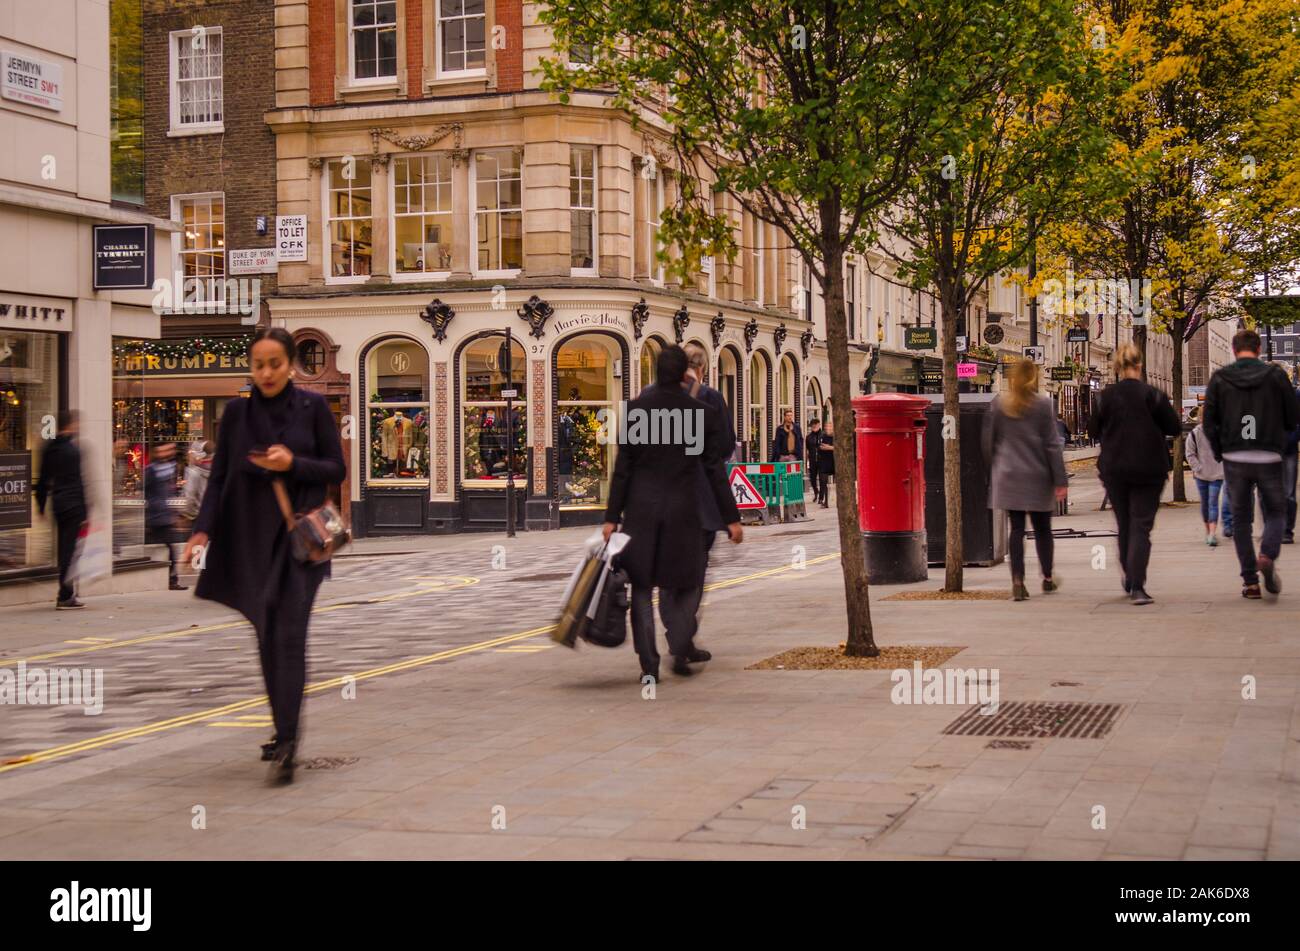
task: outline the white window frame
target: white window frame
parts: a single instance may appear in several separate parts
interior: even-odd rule
[[[709,269],[707,273],[707,295],[712,299],[717,298],[717,275],[719,264],[717,257],[713,255],[708,255]],[[709,198],[709,214],[712,218],[717,216],[717,193],[712,190],[710,185],[704,187],[710,187]]]
[[[482,17],[484,25],[484,66],[457,70],[444,69],[442,39],[444,18],[442,14],[440,0],[433,0],[433,11],[435,20],[434,43],[434,54],[436,66],[435,75],[437,79],[483,77],[487,75],[487,50],[490,44],[490,34],[488,29],[487,4],[485,0]],[[456,16],[448,19],[468,20],[479,18],[476,16]]]
[[[858,339],[857,332],[857,265],[855,261],[846,263],[845,286],[846,315],[848,319],[847,339],[851,341]]]
[[[474,277],[489,278],[510,278],[519,276],[522,272],[522,267],[518,268],[480,270],[478,266],[478,223],[480,214],[502,214],[500,207],[489,211],[480,210],[477,203],[477,159],[479,155],[493,152],[516,151],[519,155],[520,189],[520,204],[518,210],[521,223],[521,242],[523,238],[523,223],[526,219],[525,214],[523,179],[523,148],[503,147],[505,148],[486,148],[473,151],[469,157],[470,221],[470,242],[471,272]],[[498,187],[498,204],[501,192]],[[498,226],[498,240],[501,233]]]
[[[371,199],[371,275],[334,276],[332,272],[332,236],[330,226],[332,222],[341,220],[364,221],[364,218],[334,218],[331,213],[330,197],[331,165],[345,161],[343,156],[324,160],[322,167],[321,185],[322,267],[325,284],[361,284],[367,282],[373,274],[375,268],[374,249],[375,222],[374,217],[375,206],[374,197],[374,176],[372,171],[369,188]],[[370,160],[366,155],[356,158],[358,166]]]
[[[225,51],[223,30],[220,26],[210,27],[197,26],[186,30],[172,31],[169,35],[169,126],[168,137],[175,137],[224,133],[225,112],[224,101],[224,55]],[[221,104],[222,119],[216,122],[182,123],[180,114],[179,41],[192,43],[198,29],[203,31],[201,35],[207,38],[215,35],[221,37],[221,81],[222,85]]]
[[[182,226],[173,235],[173,273],[181,276],[182,280],[186,280],[184,264],[186,253],[184,249],[184,228],[183,205],[188,202],[206,201],[210,202],[214,199],[220,199],[223,205],[222,218],[222,239],[221,246],[222,274],[212,276],[206,280],[224,280],[228,275],[228,246],[225,242],[226,208],[225,192],[202,192],[204,193],[178,194],[171,196],[171,218]],[[212,288],[209,288],[209,301],[213,301]],[[179,292],[184,295],[184,286]],[[208,254],[213,250],[209,247]],[[202,253],[198,251],[191,253]]]
[[[395,0],[394,5],[395,18],[393,25],[395,48],[394,70],[392,74],[361,78],[357,76],[356,68],[354,35],[357,31],[354,14],[354,0],[347,0],[347,22],[346,41],[348,53],[348,82],[351,87],[366,87],[377,86],[382,87],[398,85],[400,81],[401,63],[400,51],[397,51],[401,25],[401,0]],[[362,29],[373,32],[378,32],[379,26],[367,26]]]
[[[649,250],[648,267],[649,282],[656,286],[664,286],[664,265],[658,258],[659,243],[659,232],[664,204],[663,170],[658,168],[656,163],[654,178],[647,180],[646,197],[648,207],[643,225],[645,229],[644,241]]]
[[[570,170],[570,229],[572,234],[573,212],[585,211],[591,213],[591,232],[592,266],[587,268],[572,266],[572,236],[570,257],[571,261],[571,276],[587,276],[594,277],[599,275],[599,179],[598,172],[599,150],[595,145],[571,145],[570,150],[571,159]],[[585,152],[591,156],[591,207],[572,205],[572,187],[574,180],[572,169],[572,156],[577,152]],[[585,177],[579,175],[578,181],[587,181]]]
[[[765,223],[756,215],[751,215],[753,224],[751,234],[753,245],[751,249],[751,263],[755,270],[754,293],[755,302],[760,306],[764,306],[765,279],[765,260],[766,256],[764,252],[765,230]]]
[[[449,278],[451,270],[426,270],[419,272],[407,272],[399,271],[397,266],[398,256],[396,225],[399,217],[420,217],[424,215],[405,214],[399,215],[397,208],[397,177],[395,164],[400,161],[437,157],[448,153],[425,152],[394,155],[390,162],[389,183],[389,224],[390,273],[394,283],[442,280]],[[455,245],[455,230],[458,225],[454,211],[455,176],[453,163],[452,177],[449,183],[452,190],[453,210],[449,214],[453,231],[451,235],[453,250]],[[373,208],[373,181],[372,183],[372,210]]]

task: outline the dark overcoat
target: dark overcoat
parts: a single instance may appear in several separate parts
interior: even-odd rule
[[[636,411],[673,410],[696,413],[703,426],[702,453],[691,455],[685,443],[620,443],[610,487],[610,497],[605,516],[607,522],[619,523],[631,539],[620,557],[632,583],[639,587],[691,588],[699,585],[704,577],[706,555],[702,542],[704,525],[695,486],[701,466],[713,499],[725,524],[739,522],[739,513],[728,487],[723,460],[731,451],[720,414],[712,407],[689,396],[679,385],[660,386],[656,383],[627,405],[629,422]]]
[[[277,601],[311,601],[320,582],[330,574],[329,562],[313,565],[301,564],[290,555],[286,526],[273,492],[272,474],[247,460],[253,448],[263,449],[249,422],[251,399],[231,399],[221,419],[218,444],[208,485],[193,531],[208,533],[209,541],[205,564],[196,587],[197,597],[216,601],[242,613],[260,633],[265,625],[267,604]],[[326,502],[329,485],[342,482],[346,469],[335,421],[323,396],[296,388],[292,389],[285,423],[270,437],[290,448],[294,458],[289,472],[275,474],[285,482],[296,514],[308,511]]]

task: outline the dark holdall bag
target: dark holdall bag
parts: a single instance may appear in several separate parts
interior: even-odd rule
[[[322,563],[327,561],[340,549],[351,541],[351,532],[341,514],[333,504],[328,502],[306,513],[294,516],[287,490],[279,478],[273,480],[273,487],[288,530],[292,555],[297,561],[305,563]]]
[[[628,588],[629,580],[626,572],[619,568],[608,568],[603,577],[593,598],[595,610],[582,634],[584,640],[594,645],[605,647],[618,647],[626,641],[629,605]]]

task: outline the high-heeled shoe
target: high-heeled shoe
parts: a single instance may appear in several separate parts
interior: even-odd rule
[[[296,746],[296,741],[282,741],[277,743],[271,761],[271,765],[268,776],[268,782],[273,785],[286,785],[292,783],[296,764],[295,758]]]

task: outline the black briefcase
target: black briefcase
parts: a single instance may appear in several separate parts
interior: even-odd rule
[[[594,597],[596,610],[581,635],[586,642],[604,647],[618,647],[626,641],[629,603],[628,590],[629,578],[622,569],[611,567],[603,574]]]

